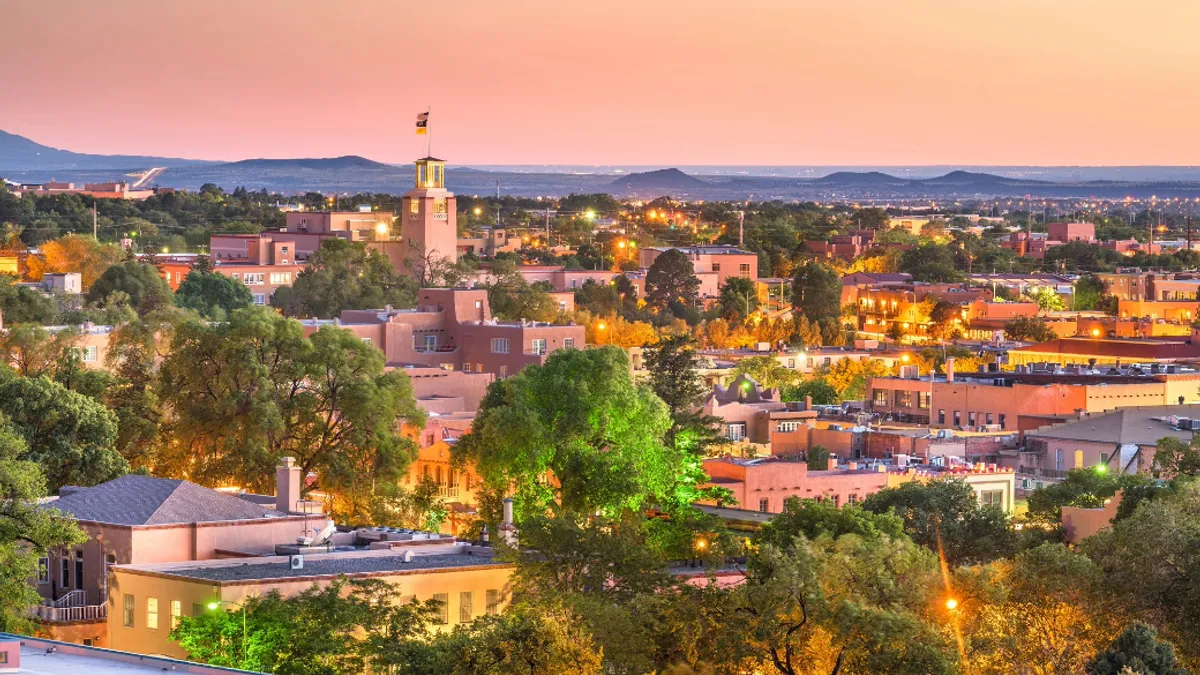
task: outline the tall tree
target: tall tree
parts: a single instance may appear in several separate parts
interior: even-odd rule
[[[292,286],[279,288],[272,297],[271,304],[290,316],[331,318],[348,309],[378,309],[388,305],[400,308],[413,306],[416,300],[414,283],[408,276],[397,273],[388,259],[377,251],[368,249],[365,242],[354,242],[342,239],[327,239],[308,259],[305,269],[298,274]]]
[[[19,278],[9,274],[0,274],[0,310],[5,324],[11,325],[24,323],[46,325],[55,322],[58,310],[54,300],[35,290],[19,285]]]
[[[200,271],[193,269],[188,274],[175,293],[176,305],[193,310],[205,317],[219,320],[225,318],[229,312],[251,306],[254,301],[253,295],[245,284],[221,273]]]
[[[797,266],[794,275],[792,289],[792,303],[797,313],[803,315],[812,324],[838,318],[841,307],[841,294],[842,286],[840,277],[833,268],[816,261],[808,261]]]
[[[122,292],[128,296],[130,304],[142,314],[172,304],[172,290],[153,265],[133,261],[129,261],[108,268],[89,289],[87,297],[92,302],[100,302],[115,292]]]
[[[174,475],[187,475],[204,484],[235,483],[253,489],[270,489],[274,467],[282,456],[294,456],[303,473],[317,476],[304,489],[331,493],[334,510],[345,518],[369,520],[371,497],[399,490],[397,483],[415,452],[415,444],[399,432],[401,423],[423,426],[424,414],[416,405],[408,377],[401,371],[383,372],[383,354],[348,331],[327,325],[306,338],[301,325],[264,307],[234,311],[225,323],[189,321],[177,327],[170,352],[162,364],[157,394],[164,404],[164,444],[155,469]]]
[[[697,301],[701,281],[696,277],[694,264],[685,253],[677,249],[672,248],[658,255],[646,273],[646,300],[648,304],[660,310],[665,310],[674,302],[690,307]]]
[[[86,535],[68,518],[55,509],[44,508],[36,502],[47,494],[45,478],[37,462],[23,459],[29,455],[28,445],[22,435],[5,420],[0,418],[0,631],[12,633],[30,633],[34,628],[30,615],[31,606],[38,604],[40,597],[29,580],[37,576],[37,560],[51,549],[72,547],[86,542]]]
[[[1134,622],[1127,627],[1113,642],[1110,646],[1101,652],[1088,664],[1087,675],[1121,675],[1126,672],[1135,675],[1189,675],[1191,672],[1177,663],[1173,644],[1159,639],[1156,631],[1151,627],[1141,622]]]
[[[757,290],[755,281],[741,277],[729,277],[721,288],[719,299],[724,315],[733,320],[743,320],[750,316],[759,306]]]

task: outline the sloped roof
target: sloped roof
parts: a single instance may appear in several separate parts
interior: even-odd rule
[[[264,518],[270,511],[260,505],[182,480],[165,479],[139,475],[128,475],[90,488],[84,488],[46,504],[83,521],[123,525],[154,525],[256,519]]]
[[[1168,406],[1142,406],[1121,408],[1104,413],[1090,415],[1084,418],[1040,428],[1026,433],[1028,437],[1086,441],[1119,445],[1154,445],[1160,439],[1167,436],[1190,442],[1192,431],[1177,429],[1163,419],[1173,415],[1183,417],[1200,417],[1200,405],[1172,405]]]

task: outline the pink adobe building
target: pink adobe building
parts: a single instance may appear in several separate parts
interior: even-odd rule
[[[731,277],[740,277],[754,280],[758,278],[758,255],[732,246],[719,245],[690,247],[648,247],[640,249],[640,263],[642,268],[650,268],[657,257],[666,251],[674,249],[683,252],[693,263],[696,276],[701,280],[700,296],[717,296],[720,288]]]
[[[615,278],[624,273],[607,270],[567,270],[564,266],[544,265],[520,265],[517,270],[528,284],[543,282],[550,283],[557,292],[571,292],[582,287],[589,281],[599,284],[609,284]],[[485,265],[480,267],[476,275],[476,284],[493,283],[496,279],[492,274],[489,266]],[[634,284],[637,289],[640,281],[634,280]],[[628,274],[633,277],[633,272]]]
[[[394,366],[415,365],[478,373],[489,373],[498,377],[514,375],[527,365],[543,363],[549,353],[562,348],[583,348],[585,344],[585,327],[580,325],[559,325],[528,321],[501,322],[492,318],[485,290],[467,289],[422,289],[415,310],[349,310],[333,321],[315,320],[302,321],[308,334],[314,332],[322,325],[334,325],[351,331],[384,352],[387,364]]]
[[[1075,241],[1095,242],[1095,224],[1084,222],[1051,222],[1047,227],[1048,241],[1064,243]]]
[[[773,388],[764,390],[750,375],[742,374],[733,380],[728,387],[716,385],[702,408],[703,414],[718,417],[722,422],[722,435],[731,440],[770,445],[772,454],[779,455],[793,454],[807,449],[809,428],[807,423],[818,417],[808,401],[788,403],[780,400],[778,390]]]

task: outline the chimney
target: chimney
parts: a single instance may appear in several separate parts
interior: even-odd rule
[[[836,456],[830,455],[827,461],[827,470],[836,470],[838,467],[838,460]]]
[[[286,456],[281,459],[281,464],[277,467],[276,478],[276,510],[285,513],[296,512],[301,492],[301,471],[293,457]]]
[[[944,365],[946,380],[948,382],[954,382],[954,369],[955,357],[947,357]]]
[[[813,403],[811,395],[806,395],[804,401],[805,406],[804,410],[813,410]]]

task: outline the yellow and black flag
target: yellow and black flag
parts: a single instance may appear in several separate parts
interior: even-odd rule
[[[420,135],[424,135],[427,133],[429,114],[430,113],[427,112],[418,114],[416,125],[416,134]]]

